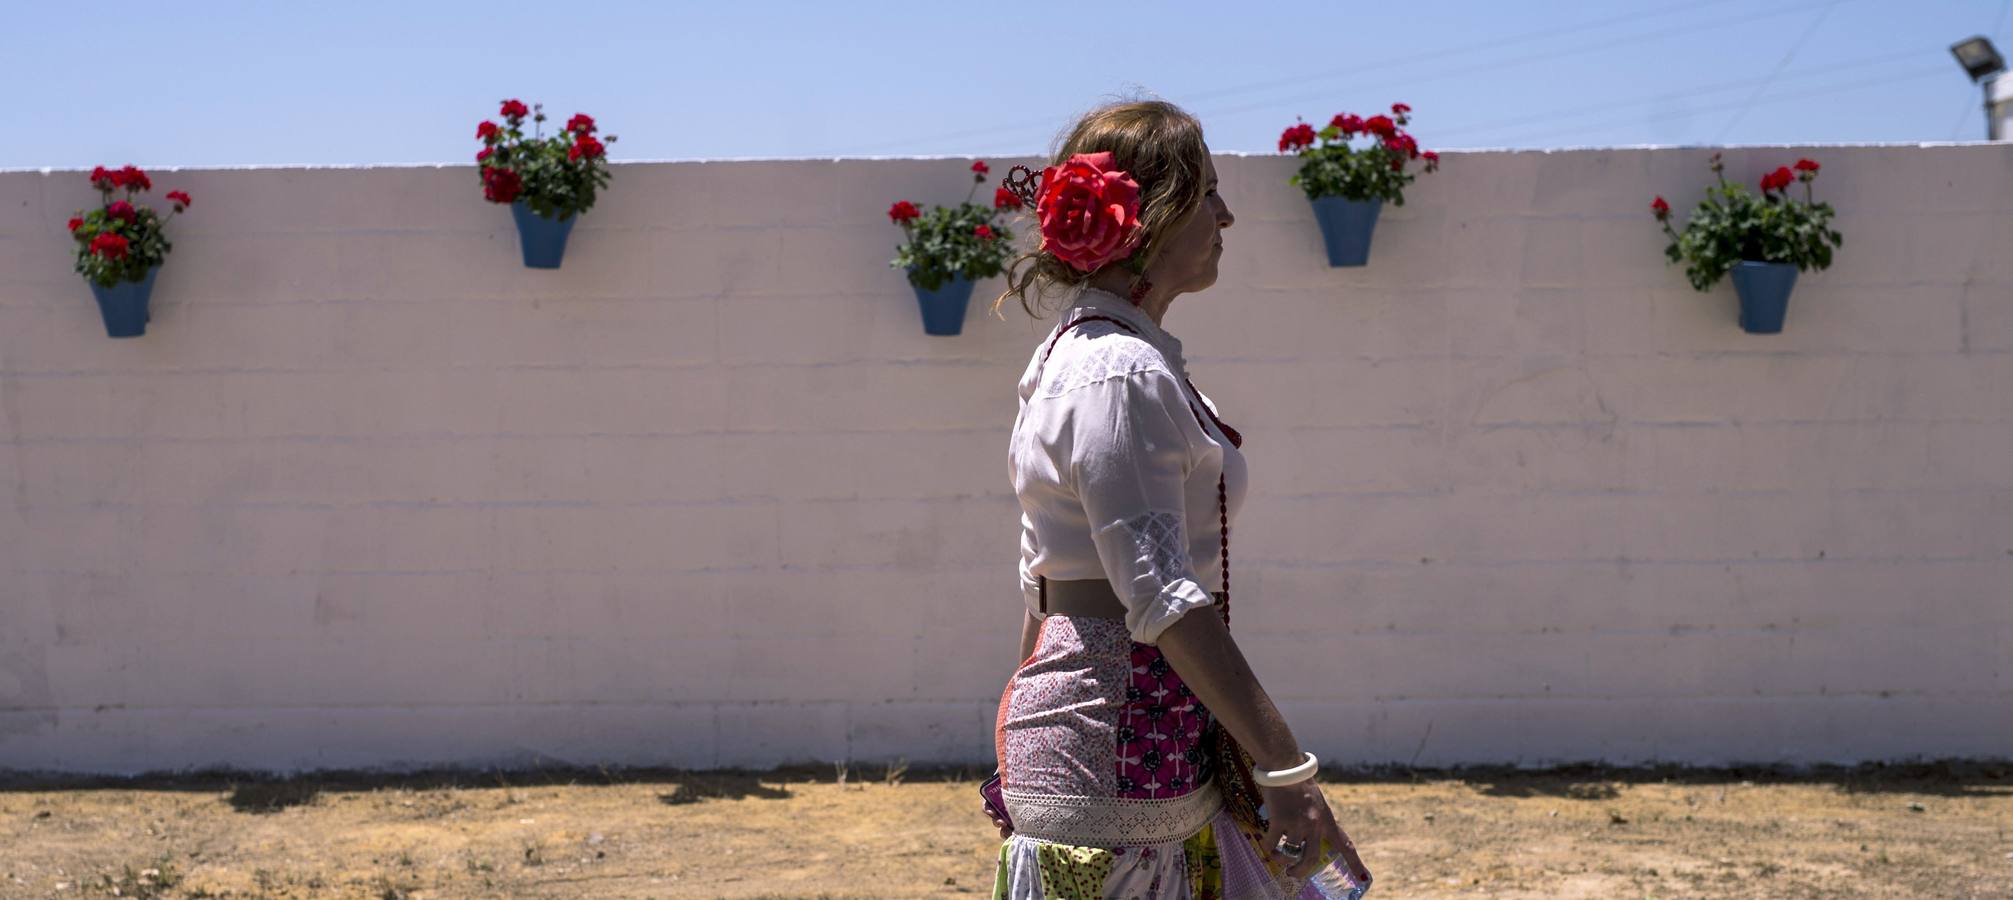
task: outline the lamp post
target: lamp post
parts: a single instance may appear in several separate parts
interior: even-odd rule
[[[1974,36],[1951,46],[1951,51],[1973,81],[1983,87],[1988,139],[1994,141],[2006,140],[2009,132],[2013,132],[2013,80],[2000,77],[2006,72],[2006,63],[1989,39],[1983,36]]]

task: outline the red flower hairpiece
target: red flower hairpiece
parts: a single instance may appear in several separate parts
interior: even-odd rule
[[[1028,200],[1038,215],[1042,240],[1040,248],[1081,272],[1089,272],[1132,253],[1139,241],[1139,185],[1128,173],[1115,167],[1112,152],[1074,154],[1061,165],[1046,167],[1037,180],[1024,167],[1014,167],[1005,182],[1008,190]],[[1016,181],[1015,172],[1028,172]]]

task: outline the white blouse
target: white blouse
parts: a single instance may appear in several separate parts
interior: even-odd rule
[[[1010,473],[1023,513],[1019,571],[1027,609],[1040,616],[1038,575],[1057,580],[1108,579],[1126,610],[1126,625],[1134,641],[1150,644],[1184,612],[1212,604],[1211,592],[1221,590],[1218,478],[1223,474],[1229,518],[1235,520],[1249,482],[1243,456],[1212,423],[1199,422],[1191,401],[1198,398],[1213,413],[1214,403],[1189,391],[1181,343],[1125,298],[1097,289],[1088,289],[1058,317],[1057,328],[1089,314],[1125,321],[1132,333],[1106,321],[1085,322],[1062,335],[1044,365],[1042,357],[1055,331],[1038,346],[1019,384],[1020,405],[1009,448]]]

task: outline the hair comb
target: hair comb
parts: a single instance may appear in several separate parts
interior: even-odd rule
[[[1026,208],[1033,209],[1040,191],[1042,175],[1024,165],[1015,165],[1010,168],[1002,183],[1006,190],[1015,195]]]

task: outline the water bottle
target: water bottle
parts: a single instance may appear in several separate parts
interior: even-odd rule
[[[1325,863],[1308,877],[1308,885],[1315,887],[1323,900],[1360,900],[1370,888],[1373,878],[1366,868],[1360,880],[1350,869],[1345,855],[1339,851],[1327,856]],[[1329,846],[1324,839],[1319,845],[1318,852],[1327,853]],[[1266,817],[1265,805],[1261,803],[1257,809],[1261,819]]]
[[[1310,876],[1308,884],[1316,888],[1323,900],[1360,900],[1369,889],[1371,881],[1367,871],[1361,881],[1351,872],[1344,856],[1338,852]]]

